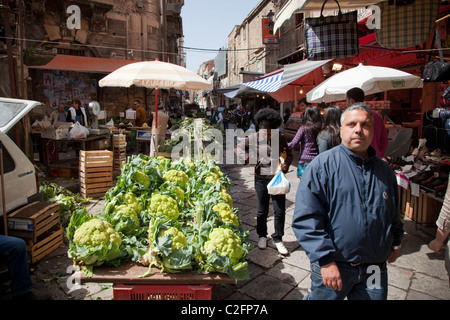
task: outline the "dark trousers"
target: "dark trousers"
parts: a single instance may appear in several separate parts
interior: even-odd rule
[[[6,261],[11,278],[11,284],[13,295],[18,296],[27,293],[33,289],[33,284],[29,274],[26,246],[25,241],[19,238],[1,235],[0,236],[0,258],[5,259]]]
[[[267,186],[271,180],[270,178],[268,179],[257,176],[255,176],[255,188],[257,195],[258,202],[257,221],[257,233],[259,237],[267,237],[267,220],[269,211],[270,199],[272,199],[272,201],[274,212],[274,227],[275,231],[272,235],[272,239],[276,240],[281,241],[284,234],[285,215],[286,213],[285,207],[286,195],[271,195],[268,193]]]

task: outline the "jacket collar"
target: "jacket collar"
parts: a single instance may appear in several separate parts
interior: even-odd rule
[[[365,165],[363,166],[369,165],[373,163],[376,157],[376,153],[375,149],[371,146],[369,146],[368,151],[368,156],[367,158],[363,158],[357,155],[351,151],[341,143],[339,147],[340,147],[347,156],[358,165]]]

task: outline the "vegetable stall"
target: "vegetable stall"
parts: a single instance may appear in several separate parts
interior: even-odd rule
[[[242,228],[237,208],[233,207],[230,181],[214,160],[207,158],[196,160],[185,157],[173,160],[163,157],[150,157],[141,154],[130,156],[122,166],[116,185],[105,194],[105,206],[97,216],[89,216],[84,208],[74,211],[67,229],[69,244],[68,254],[78,269],[83,282],[113,282],[117,288],[121,285],[157,284],[164,283],[168,286],[195,283],[202,285],[214,283],[230,282],[249,279],[246,257],[251,246],[248,241],[248,232]]]

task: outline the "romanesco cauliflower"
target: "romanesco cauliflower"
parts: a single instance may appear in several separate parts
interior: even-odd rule
[[[233,203],[232,196],[228,193],[226,189],[222,187],[221,192],[220,190],[220,195],[221,199],[227,203],[231,208],[233,207]]]
[[[244,254],[244,250],[240,239],[232,230],[224,228],[214,228],[210,234],[209,233],[208,239],[204,244],[204,251],[208,254],[212,253],[216,249],[218,254],[223,256],[227,256],[230,260],[231,265],[237,264]]]
[[[124,200],[127,205],[133,207],[133,209],[137,212],[135,213],[140,213],[141,211],[141,207],[138,201],[138,200],[137,196],[133,193],[131,192],[127,192],[124,197]]]
[[[173,220],[177,220],[179,216],[179,212],[176,200],[168,196],[160,194],[154,193],[151,197],[149,204],[147,208],[148,212],[153,216],[160,216],[165,215],[168,219]]]
[[[208,173],[205,179],[205,183],[212,183],[216,184],[217,183],[221,183],[220,180],[219,176],[215,173],[213,172],[209,172],[211,173]]]
[[[141,170],[137,169],[133,176],[134,181],[135,181],[147,188],[150,186],[150,179],[148,175],[146,174]]]
[[[112,218],[112,222],[115,227],[115,229],[126,234],[130,233],[140,226],[140,223],[136,212],[133,206],[127,205],[118,205],[114,207],[114,214]]]
[[[189,180],[189,178],[187,174],[185,172],[177,170],[169,170],[163,174],[163,180],[166,181],[170,181],[181,186],[185,186]]]
[[[228,204],[224,203],[219,203],[214,206],[213,205],[213,210],[218,212],[218,215],[219,219],[225,222],[231,223],[235,225],[237,227],[239,226],[239,222],[236,216],[232,211],[232,210]]]
[[[159,236],[163,236],[172,235],[172,249],[176,250],[181,248],[187,245],[187,240],[185,236],[181,231],[174,227],[170,227],[169,229],[163,230],[160,231]]]
[[[103,263],[103,261],[108,259],[107,252],[114,252],[119,248],[122,242],[121,238],[118,232],[106,221],[95,218],[87,221],[78,228],[76,230],[73,237],[73,242],[79,246],[86,246],[91,251],[83,257],[76,257],[76,260],[80,260],[86,265],[99,265]],[[103,249],[99,249],[102,245]]]

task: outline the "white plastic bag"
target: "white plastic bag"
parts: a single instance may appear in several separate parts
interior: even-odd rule
[[[76,122],[72,129],[70,130],[69,135],[70,139],[86,139],[89,134],[89,129],[88,129],[80,124],[79,122]]]
[[[291,187],[290,183],[284,174],[279,166],[278,171],[272,179],[267,186],[268,192],[269,194],[274,195],[283,195],[289,193]]]

